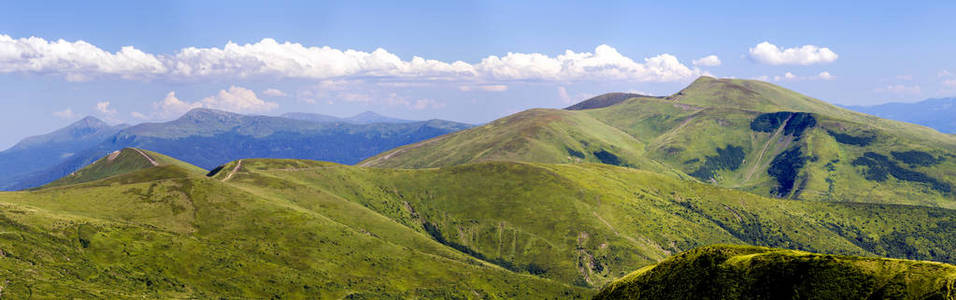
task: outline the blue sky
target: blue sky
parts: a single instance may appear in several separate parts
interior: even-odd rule
[[[952,19],[956,6],[952,1],[837,3],[826,2],[770,3],[763,1],[726,1],[711,3],[516,1],[442,1],[407,3],[398,1],[333,3],[285,2],[280,6],[262,2],[179,2],[149,3],[145,1],[78,3],[20,1],[5,4],[0,17],[0,126],[16,129],[0,131],[0,148],[6,148],[25,136],[46,133],[90,114],[111,122],[137,123],[172,119],[186,109],[203,106],[245,113],[274,115],[294,111],[346,116],[368,110],[409,119],[441,118],[478,124],[531,107],[561,107],[604,92],[627,91],[664,95],[675,92],[702,74],[766,80],[830,102],[862,105],[956,96],[956,33]]]

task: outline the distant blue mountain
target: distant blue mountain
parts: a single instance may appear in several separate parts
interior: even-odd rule
[[[370,114],[348,121],[328,121],[302,120],[285,117],[250,116],[209,109],[194,109],[176,120],[160,123],[145,123],[133,126],[109,126],[101,121],[90,118],[50,134],[27,139],[9,150],[0,153],[0,173],[17,175],[3,178],[0,184],[1,190],[19,190],[43,185],[68,174],[111,152],[127,147],[135,147],[163,153],[206,169],[211,169],[226,162],[244,158],[283,158],[310,159],[352,164],[389,149],[472,127],[472,125],[442,120],[387,122],[376,122],[372,120],[398,120]],[[52,149],[41,151],[44,155],[34,157],[44,163],[25,164],[15,160],[23,160],[29,149]]]
[[[76,155],[81,151],[94,146],[128,126],[124,124],[112,126],[94,117],[87,117],[66,127],[44,135],[35,136],[26,138],[7,150],[0,152],[0,190],[29,176],[34,172],[52,167]]]
[[[393,123],[412,123],[417,121],[415,121],[393,118],[381,115],[370,111],[367,111],[351,117],[343,118],[320,114],[310,113],[287,113],[282,115],[282,117],[299,120],[318,122],[341,122],[353,124]]]
[[[928,99],[923,101],[912,103],[890,103],[872,106],[843,106],[849,109],[883,118],[922,125],[933,128],[944,133],[956,134],[956,98],[940,98],[936,99]]]

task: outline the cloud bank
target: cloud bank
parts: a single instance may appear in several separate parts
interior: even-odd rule
[[[830,63],[837,60],[839,56],[834,52],[828,48],[823,48],[813,45],[806,45],[799,47],[782,49],[775,45],[765,41],[756,45],[754,48],[749,49],[750,58],[759,63],[771,65],[808,65],[815,64]]]
[[[579,80],[624,80],[644,82],[661,82],[691,79],[703,74],[701,70],[684,65],[675,56],[667,54],[636,60],[623,55],[610,45],[599,45],[591,52],[576,52],[568,50],[554,57],[538,53],[508,53],[503,56],[489,56],[476,63],[457,61],[447,62],[415,56],[406,61],[382,48],[370,52],[310,46],[289,42],[280,42],[267,38],[255,43],[239,44],[230,42],[221,48],[205,48],[187,47],[168,55],[147,53],[128,45],[112,53],[84,41],[50,41],[37,37],[15,39],[7,35],[0,35],[0,73],[19,72],[62,75],[68,80],[79,81],[105,76],[115,76],[125,79],[142,79],[191,80],[259,77],[317,79],[329,79],[355,77],[481,81],[538,80],[572,81]],[[696,64],[703,66],[712,66],[720,63],[716,56],[707,56]]]

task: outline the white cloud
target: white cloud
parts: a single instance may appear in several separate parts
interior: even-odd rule
[[[95,107],[97,111],[103,114],[108,115],[113,115],[117,113],[117,110],[115,109],[110,108],[110,102],[108,101],[101,101],[103,102],[98,102]]]
[[[116,75],[126,78],[141,78],[168,72],[167,68],[156,56],[145,53],[131,46],[126,46],[114,53],[110,53],[84,41],[69,42],[64,40],[48,41],[42,38],[34,37],[14,39],[10,36],[0,34],[0,73],[20,72],[47,73],[56,73],[64,75],[67,80],[74,81],[89,80],[91,75],[99,74]]]
[[[824,71],[825,72],[820,72],[816,77],[816,78],[824,80],[830,80],[835,79],[835,75],[834,77],[831,73]]]
[[[434,109],[441,108],[445,106],[445,104],[434,100],[425,98],[415,99],[409,99],[405,97],[401,96],[396,93],[390,93],[385,99],[385,104],[392,106],[403,106],[407,108],[415,110]]]
[[[273,88],[269,88],[265,90],[264,89],[263,94],[267,96],[278,97],[282,97],[287,96],[287,94],[280,90]]]
[[[897,75],[895,78],[899,80],[904,80],[908,81],[913,80],[913,76],[910,74],[904,74],[902,75]]]
[[[464,86],[459,86],[459,90],[467,92],[470,91],[475,91],[496,92],[501,92],[509,90],[507,85],[484,85],[470,86],[466,85]]]
[[[698,66],[708,66],[706,67],[720,66],[722,62],[720,60],[716,55],[709,55],[692,61],[693,65]]]
[[[938,72],[938,78],[941,78],[953,76],[954,74],[950,72],[947,70],[942,70]]]
[[[231,86],[228,90],[220,90],[218,94],[214,96],[207,97],[202,100],[203,107],[242,113],[257,113],[269,111],[277,108],[278,104],[274,102],[267,102],[258,98],[253,91],[242,87]]]
[[[786,81],[809,80],[831,80],[837,77],[826,71],[824,71],[815,75],[807,76],[801,76],[788,72],[782,75],[777,75],[773,77],[773,81]],[[755,78],[755,79],[767,81],[768,76],[760,76]]]
[[[192,109],[202,107],[202,103],[197,102],[191,103],[182,101],[176,97],[175,92],[170,91],[163,100],[153,103],[154,109],[156,110],[157,118],[167,118],[179,116]]]
[[[418,57],[404,60],[382,48],[367,52],[355,50],[342,50],[329,47],[313,47],[291,42],[280,42],[267,38],[255,43],[239,44],[230,42],[221,48],[204,48],[188,47],[168,55],[145,53],[131,46],[122,47],[120,51],[111,53],[84,41],[48,41],[37,37],[14,39],[7,35],[0,35],[0,73],[25,72],[62,75],[68,80],[87,80],[105,75],[113,75],[128,79],[146,79],[159,78],[171,80],[234,79],[257,77],[320,79],[335,79],[365,77],[374,78],[505,81],[510,80],[590,80],[671,81],[691,79],[703,74],[701,70],[689,68],[672,55],[663,54],[637,61],[623,55],[609,45],[600,45],[591,52],[576,52],[569,50],[554,57],[538,53],[509,53],[503,57],[489,56],[474,64],[458,61],[446,62]]]
[[[775,45],[765,41],[756,45],[754,48],[750,48],[749,52],[751,59],[763,64],[776,65],[807,65],[823,63],[829,63],[835,61],[839,56],[834,52],[828,48],[823,48],[813,45],[805,45],[800,47],[781,49]]]
[[[956,79],[948,79],[950,80],[945,80],[943,81],[943,85],[949,87],[956,87]]]
[[[149,117],[144,114],[143,114],[139,112],[131,112],[130,115],[135,118],[140,119],[149,119]]]
[[[921,93],[921,89],[919,85],[909,86],[898,84],[896,85],[887,85],[889,86],[874,89],[875,92],[882,93],[886,93],[902,95],[917,95]]]
[[[194,102],[189,102],[180,100],[173,91],[169,92],[163,100],[153,103],[155,111],[154,118],[167,118],[179,116],[192,109],[199,108],[208,108],[240,113],[258,113],[270,111],[278,108],[278,104],[274,102],[269,102],[259,99],[253,91],[242,87],[230,86],[228,89],[219,91],[216,95],[210,96]]]
[[[479,76],[496,80],[594,80],[599,79],[645,81],[673,81],[694,78],[703,74],[700,70],[689,68],[679,62],[677,58],[669,54],[663,54],[649,58],[645,58],[642,64],[621,54],[613,47],[606,45],[600,45],[595,49],[594,53],[586,52],[577,53],[567,49],[564,54],[553,57],[537,53],[509,53],[504,57],[490,56],[484,59],[474,67]]]
[[[51,114],[55,116],[64,119],[72,119],[78,116],[69,108],[66,109],[61,111],[56,111]]]

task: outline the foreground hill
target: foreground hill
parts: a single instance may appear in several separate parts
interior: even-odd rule
[[[148,149],[167,154],[208,170],[231,160],[253,157],[317,159],[351,164],[388,149],[438,136],[470,127],[466,124],[437,120],[414,122],[386,123],[376,122],[392,120],[373,114],[362,114],[348,119],[360,124],[354,124],[341,121],[323,122],[299,120],[281,117],[251,116],[208,109],[195,109],[173,121],[161,123],[146,123],[98,135],[94,143],[85,143],[68,149],[72,154],[66,157],[44,157],[46,165],[10,171],[24,173],[0,185],[4,190],[17,190],[43,185],[73,172],[112,152],[128,147]],[[4,157],[0,154],[0,166]]]
[[[594,163],[562,164],[491,162],[415,170],[364,168],[317,161],[280,159],[245,159],[228,163],[207,174],[185,163],[140,149],[125,149],[46,187],[28,191],[0,193],[0,278],[10,279],[4,286],[4,296],[30,295],[41,298],[114,298],[139,297],[182,298],[233,297],[252,298],[588,298],[600,287],[638,268],[659,262],[675,253],[714,243],[750,244],[846,255],[880,256],[956,262],[956,211],[941,208],[874,204],[835,203],[774,199],[640,170]]]
[[[871,255],[956,262],[956,230],[956,210],[914,206],[838,203],[773,199],[645,171],[599,164],[551,164],[508,162],[488,162],[451,167],[408,170],[365,168],[302,160],[252,160],[228,163],[213,177],[255,194],[281,199],[320,212],[328,212],[333,206],[320,198],[328,197],[356,203],[462,253],[513,271],[585,287],[597,287],[642,266],[658,262],[671,254],[714,243],[752,244],[838,254]]]
[[[936,99],[929,99],[913,103],[889,103],[871,106],[846,106],[848,109],[884,118],[917,124],[933,128],[941,132],[952,134],[956,134],[956,118],[952,118],[956,113],[956,98],[938,98]]]
[[[678,254],[658,264],[645,267],[618,280],[603,289],[594,299],[781,299],[804,298],[833,299],[951,299],[956,296],[956,265],[917,261],[814,254],[806,252],[760,247],[719,245],[700,248]]]
[[[522,298],[537,297],[584,298],[594,291],[524,274],[516,273],[461,253],[353,202],[323,194],[301,199],[307,203],[321,203],[327,207],[318,209],[276,197],[254,193],[208,177],[181,162],[168,161],[144,164],[139,149],[126,149],[76,173],[81,177],[95,173],[102,179],[73,184],[65,183],[30,191],[0,193],[0,279],[4,298],[249,298],[370,299],[393,298]],[[154,160],[166,160],[156,154],[142,151]],[[109,170],[108,166],[134,166]]]
[[[669,97],[648,97],[638,96],[585,106],[598,108],[578,110],[528,110],[481,126],[388,151],[363,161],[360,165],[375,167],[417,168],[451,166],[473,162],[498,160],[561,163],[588,161],[645,169],[680,176],[686,174],[705,182],[773,197],[840,202],[896,203],[956,208],[956,137],[921,126],[883,119],[846,110],[765,82],[702,77],[683,90]]]

